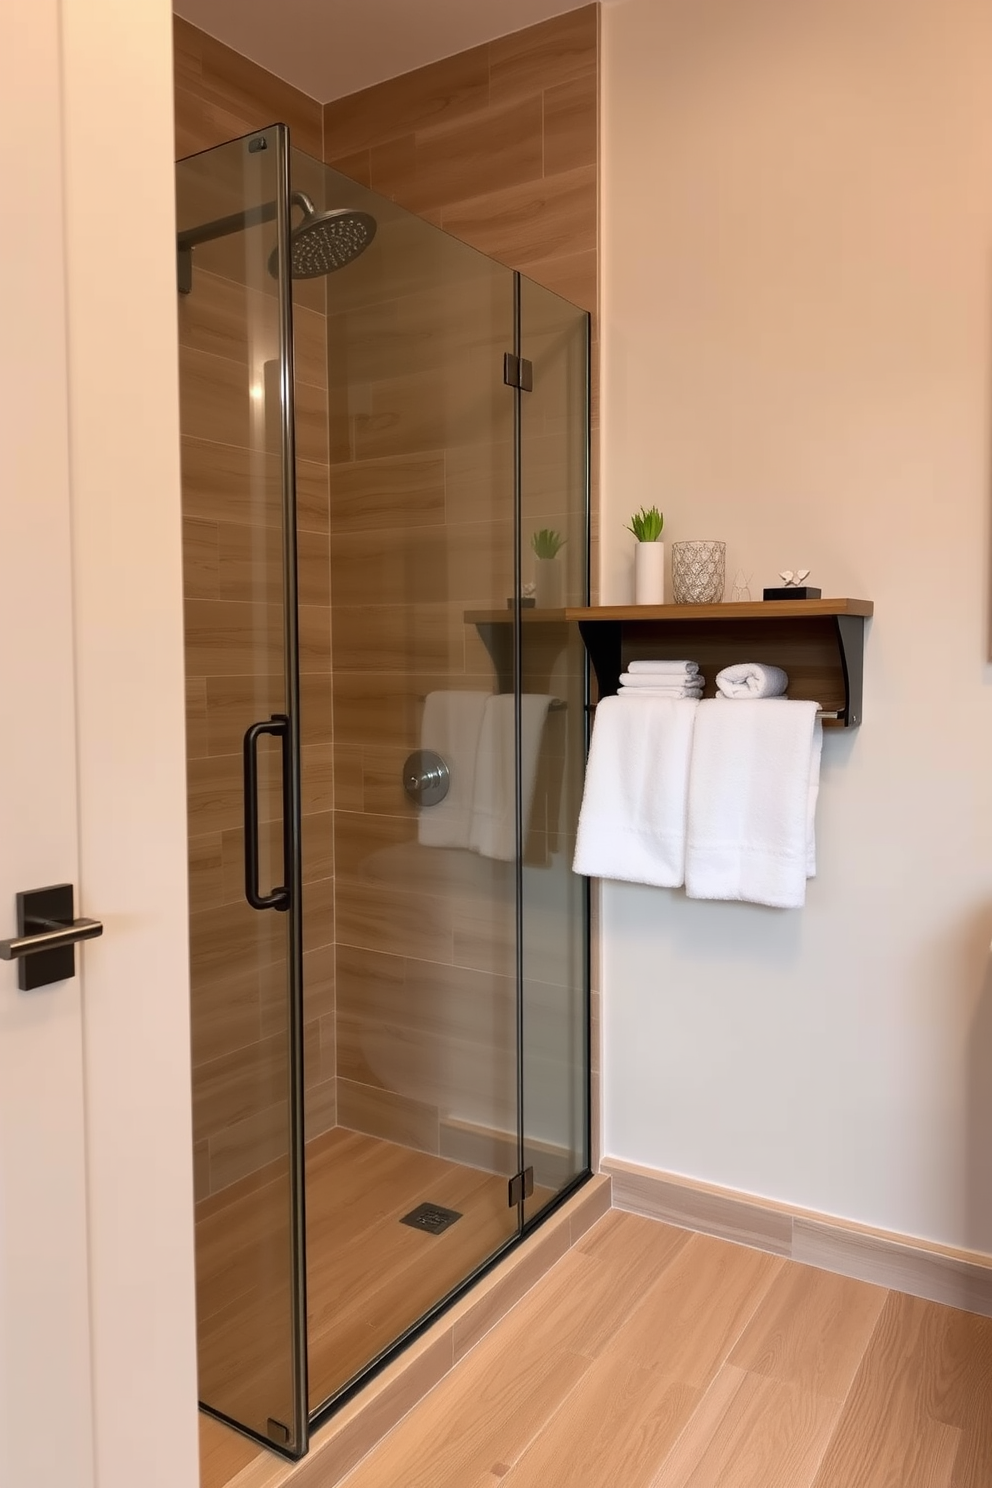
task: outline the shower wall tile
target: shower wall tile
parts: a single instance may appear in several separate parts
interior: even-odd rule
[[[188,842],[189,897],[204,909],[216,908],[224,902],[224,883],[222,837],[221,833],[216,832],[201,836],[190,836]]]
[[[387,1091],[352,1082],[338,1077],[338,1123],[352,1130],[380,1137],[417,1150],[434,1154],[439,1153],[439,1119],[436,1107]]]
[[[588,5],[495,40],[489,45],[491,102],[501,103],[522,98],[596,72],[596,6]]]
[[[476,193],[458,199],[442,209],[442,227],[453,235],[529,275],[538,282],[538,265],[562,256],[596,252],[597,218],[597,173],[595,165],[585,165],[539,181],[527,181],[487,193]],[[575,282],[582,295],[576,302],[588,310],[596,310],[596,274],[589,271],[586,280]],[[588,261],[588,271],[595,270],[595,261]]]
[[[183,503],[186,515],[203,520],[250,523],[253,528],[264,525],[282,527],[281,469],[278,455],[225,445],[212,441],[184,436],[181,442]],[[326,465],[297,460],[298,525],[300,529],[328,533],[328,471]]]
[[[290,85],[181,18],[174,15],[174,50],[176,74],[176,159],[269,125],[276,119],[289,125],[295,146],[319,158],[321,147],[321,106]]]
[[[351,179],[366,187],[371,187],[371,152],[367,150],[361,150],[349,155],[343,156],[338,159],[326,162],[333,168]]]
[[[326,945],[321,948],[304,953],[304,978],[308,1000],[308,1012],[323,1021],[329,1020],[333,1022],[335,1007],[335,953],[333,945]]]
[[[482,45],[327,104],[324,109],[325,150],[333,147],[337,158],[351,152],[359,152],[379,142],[442,124],[450,124],[472,117],[489,104],[489,48]]]
[[[187,759],[195,758],[208,753],[207,705],[206,684],[205,678],[186,675],[186,737]]]
[[[540,94],[505,105],[488,108],[460,121],[420,130],[412,136],[412,151],[408,161],[403,151],[390,172],[383,169],[382,151],[372,151],[372,188],[421,214],[440,210],[444,204],[474,194],[479,177],[479,162],[485,162],[485,176],[494,190],[523,181],[538,179],[543,175],[542,98]]]
[[[406,528],[396,531],[335,533],[332,575],[334,605],[357,606],[370,603],[374,597],[385,596],[409,604],[460,602],[462,607],[477,600],[478,594],[509,586],[512,593],[512,519],[505,518],[499,522],[451,522],[447,525]]]
[[[342,172],[371,187],[494,257],[557,290],[553,259],[588,252],[594,256],[568,275],[576,304],[597,311],[596,253],[599,41],[599,5],[589,5],[328,104],[324,108],[324,159]]]
[[[339,871],[337,881],[337,927],[339,944],[372,949],[378,947],[391,954],[410,954],[425,960],[451,963],[453,956],[453,936],[450,904],[444,897],[379,884],[373,885],[343,878]],[[338,989],[342,985],[339,972]]]
[[[546,90],[544,94],[544,171],[549,176],[583,166],[596,166],[598,144],[597,115],[598,80],[595,68],[586,68],[578,77]]]
[[[331,489],[332,519],[336,538],[351,533],[372,533],[439,523],[445,517],[445,457],[443,452],[429,451],[335,466],[335,478]]]
[[[216,523],[203,521],[193,518],[183,517],[183,560],[186,592],[189,597],[201,599],[220,599],[220,565],[218,527]]]
[[[257,600],[274,604],[282,603],[282,529],[274,526],[258,526],[226,521],[213,525],[217,554],[217,594],[197,596],[249,602]],[[301,604],[327,607],[330,603],[328,536],[324,533],[300,530],[297,535],[299,597]]]
[[[335,937],[334,879],[330,878],[312,881],[306,887],[303,903],[303,942],[304,952],[311,951],[331,945]]]

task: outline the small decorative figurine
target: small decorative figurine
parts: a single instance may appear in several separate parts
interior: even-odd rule
[[[804,584],[811,570],[807,568],[781,570],[779,576],[784,582],[784,587],[767,588],[762,591],[764,601],[777,600],[786,600],[790,601],[821,598],[822,590]]]

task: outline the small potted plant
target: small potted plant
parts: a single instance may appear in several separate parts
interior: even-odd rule
[[[536,607],[544,609],[562,608],[564,602],[563,565],[559,562],[558,555],[566,540],[556,531],[546,528],[535,532],[531,539],[531,546],[535,556],[534,575],[535,580],[534,593]]]
[[[664,543],[660,540],[665,518],[656,505],[649,508],[643,507],[633,515],[627,528],[636,538],[634,558],[634,603],[639,604],[660,605],[664,603]]]

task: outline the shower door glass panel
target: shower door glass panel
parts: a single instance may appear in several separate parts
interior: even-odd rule
[[[286,723],[295,702],[295,545],[285,521],[293,513],[290,357],[285,251],[288,210],[288,136],[277,126],[178,163],[180,377],[188,723],[192,1063],[195,1158],[199,1392],[204,1406],[293,1456],[305,1451],[307,1433],[302,1258],[300,1061],[293,998],[298,995],[298,835],[292,831],[293,731]],[[329,668],[327,628],[309,638],[311,655]],[[267,728],[253,739],[245,736],[255,723]]]
[[[522,996],[523,1165],[534,1169],[534,1191],[524,1206],[528,1221],[588,1165],[588,1020],[586,883],[571,868],[584,771],[586,655],[576,624],[565,624],[563,606],[587,604],[588,418],[589,315],[522,276],[520,283],[520,352],[533,366],[533,388],[521,393],[521,533],[523,580],[534,584],[534,607],[521,611]]]
[[[511,272],[346,178],[294,154],[293,181],[321,209],[340,207],[370,212],[377,220],[376,238],[360,257],[326,279],[335,786],[336,1022],[337,1128],[309,1141],[307,1197],[311,1407],[320,1407],[519,1233],[518,1209],[508,1203],[508,1178],[517,1171],[518,1124],[512,654],[513,538],[513,393],[503,382],[503,356],[514,345]],[[457,1215],[442,1232],[429,1213],[424,1229],[403,1221],[424,1205]],[[447,792],[434,804],[418,790],[434,768]]]

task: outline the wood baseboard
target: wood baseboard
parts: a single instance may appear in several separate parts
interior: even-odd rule
[[[613,1158],[604,1158],[600,1170],[612,1178],[614,1207],[781,1255],[825,1270],[986,1316],[992,1316],[992,1256],[948,1247],[863,1226],[831,1216],[778,1204],[749,1194],[713,1186]]]

